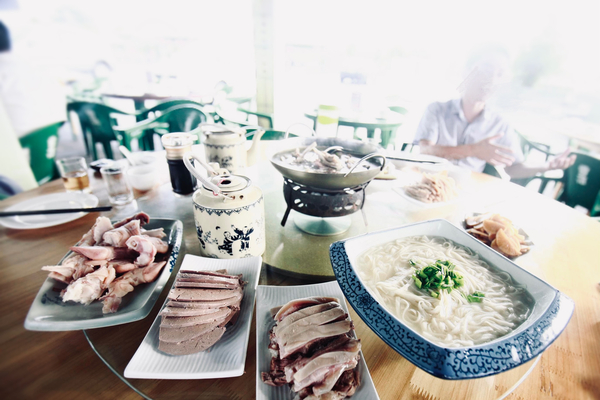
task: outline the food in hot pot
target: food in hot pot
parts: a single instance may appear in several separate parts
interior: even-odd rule
[[[314,142],[301,151],[298,147],[293,151],[281,155],[280,160],[287,165],[302,171],[322,173],[347,173],[359,162],[361,158],[342,152],[344,151],[329,152],[317,148],[317,142]],[[371,165],[365,163],[357,167],[366,170],[370,169]]]

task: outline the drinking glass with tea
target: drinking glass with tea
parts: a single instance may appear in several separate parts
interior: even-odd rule
[[[87,165],[85,158],[81,157],[74,157],[70,158],[65,158],[57,160],[56,163],[64,185],[67,192],[81,192],[90,193],[91,191]]]

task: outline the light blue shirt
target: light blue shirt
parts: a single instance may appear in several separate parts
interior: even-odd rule
[[[439,145],[448,146],[456,146],[476,143],[486,138],[505,133],[502,137],[493,143],[511,148],[514,153],[515,163],[522,163],[524,158],[521,148],[519,137],[506,121],[497,113],[486,108],[470,123],[465,118],[460,99],[455,99],[445,102],[435,102],[428,106],[419,124],[414,140],[414,144],[418,144],[420,140],[427,140]],[[483,172],[486,162],[476,157],[468,157],[460,160],[452,160],[456,165],[479,172]]]

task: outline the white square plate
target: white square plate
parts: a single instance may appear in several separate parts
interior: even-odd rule
[[[284,304],[294,299],[318,296],[334,297],[338,299],[342,308],[348,313],[347,306],[342,292],[337,282],[333,281],[327,283],[298,286],[259,286],[257,293],[256,319],[257,355],[256,400],[291,400],[294,396],[289,386],[274,387],[263,383],[260,376],[262,372],[269,372],[271,357],[268,349],[269,341],[269,332],[274,324],[274,320],[271,316],[270,309]],[[359,365],[360,384],[355,393],[350,399],[355,400],[375,400],[379,399],[361,351]]]
[[[243,375],[255,298],[262,261],[262,257],[253,257],[238,259],[216,259],[200,257],[187,254],[183,260],[180,270],[211,271],[226,269],[228,274],[234,275],[243,274],[243,280],[248,283],[244,288],[244,294],[241,304],[240,316],[233,327],[228,328],[220,340],[207,351],[183,356],[175,356],[166,354],[158,350],[159,340],[160,314],[158,314],[145,338],[125,369],[124,374],[125,378],[152,379],[211,379],[241,376]]]

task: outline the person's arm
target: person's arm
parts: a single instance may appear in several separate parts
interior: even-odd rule
[[[493,165],[510,165],[514,162],[513,151],[508,147],[499,145],[491,142],[501,137],[502,133],[483,140],[479,142],[472,144],[453,146],[448,146],[438,145],[431,141],[427,140],[420,140],[419,143],[421,153],[428,154],[448,159],[461,159],[469,157],[475,157],[483,160]]]
[[[568,155],[572,151],[568,148],[566,151],[545,163],[531,165],[523,163],[516,163],[504,169],[512,178],[523,178],[535,176],[536,174],[545,172],[551,170],[561,169],[563,170],[573,165],[576,159],[576,155]]]

